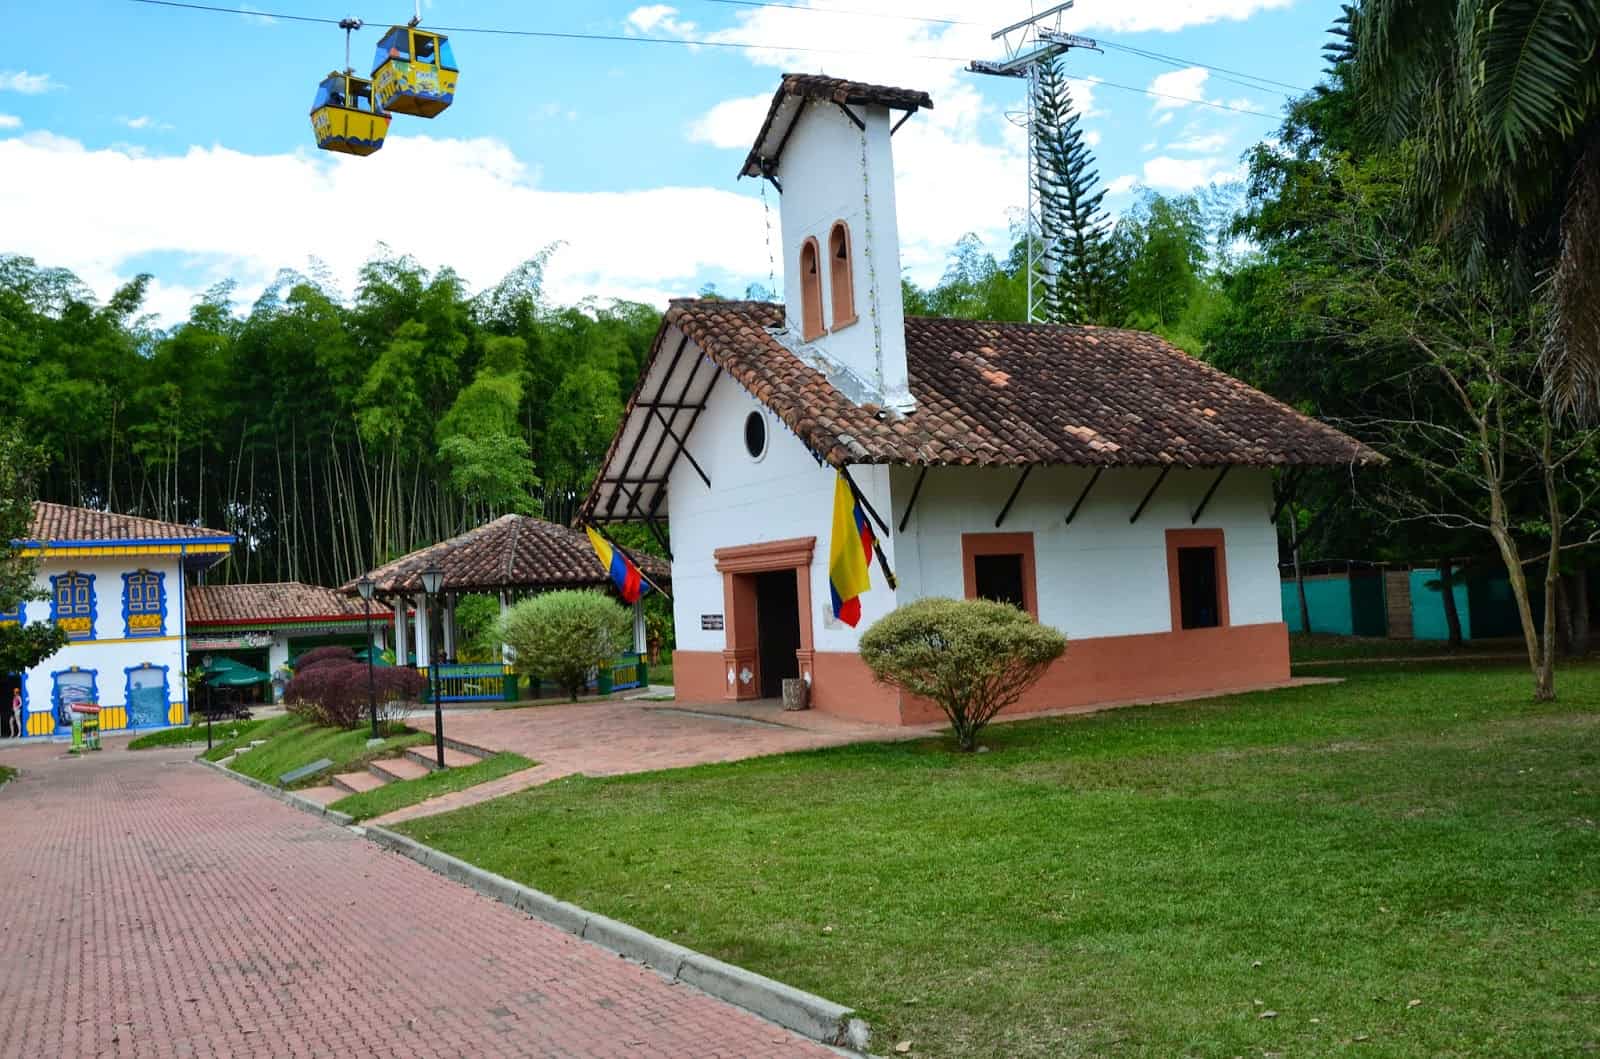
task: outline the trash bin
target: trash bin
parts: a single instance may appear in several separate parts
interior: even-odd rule
[[[72,706],[73,726],[73,737],[72,748],[75,753],[87,750],[97,751],[101,748],[99,726],[99,708],[96,704],[83,703]]]

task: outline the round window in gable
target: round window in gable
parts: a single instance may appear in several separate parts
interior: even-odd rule
[[[753,411],[747,416],[744,427],[744,440],[747,451],[752,459],[759,460],[765,455],[767,444],[767,429],[765,419],[761,412]]]

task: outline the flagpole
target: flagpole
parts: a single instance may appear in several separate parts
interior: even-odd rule
[[[634,555],[621,545],[600,525],[592,521],[588,521],[583,524],[593,529],[613,547],[617,549],[639,572],[640,579],[649,585],[669,601],[673,600],[671,594],[657,584],[646,575],[643,567]]]
[[[844,466],[840,466],[838,472],[849,488],[855,501],[860,504],[886,535],[891,531],[874,510]],[[897,579],[889,565],[878,535],[873,534],[873,547],[883,574],[889,587],[894,590],[898,588]]]

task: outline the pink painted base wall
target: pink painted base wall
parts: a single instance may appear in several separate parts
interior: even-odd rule
[[[1287,627],[1282,623],[1265,624],[1070,641],[1066,652],[1007,715],[1176,696],[1198,696],[1288,681],[1290,669]],[[932,723],[943,719],[936,705],[877,684],[857,653],[817,651],[814,659],[813,708],[842,717],[887,725]],[[717,701],[728,697],[722,652],[679,651],[674,654],[675,693],[680,701]]]

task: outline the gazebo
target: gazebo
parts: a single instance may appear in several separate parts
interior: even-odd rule
[[[611,579],[600,563],[585,532],[531,516],[509,514],[450,539],[425,547],[378,567],[365,575],[373,584],[373,596],[392,611],[395,658],[402,663],[414,655],[420,665],[432,657],[433,622],[421,574],[434,565],[443,572],[439,595],[443,655],[452,660],[456,653],[455,604],[463,594],[487,594],[499,599],[502,614],[514,599],[554,589],[585,588],[612,589]],[[633,555],[646,578],[660,586],[671,577],[667,562],[642,554]],[[635,648],[644,650],[643,612],[635,603]],[[340,586],[342,593],[359,594],[360,578]],[[407,610],[413,615],[408,637]]]

